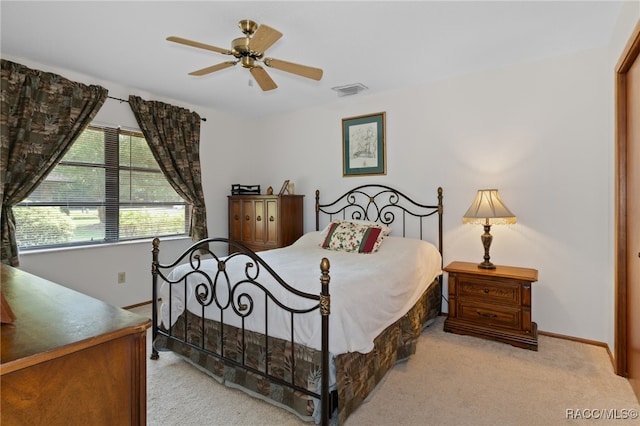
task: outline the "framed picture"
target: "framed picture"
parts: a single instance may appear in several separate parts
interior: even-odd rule
[[[284,195],[287,190],[288,190],[289,180],[285,180],[282,186],[278,195],[280,196]]]
[[[343,157],[343,176],[380,175],[386,175],[385,111],[378,113],[347,118],[342,119]]]

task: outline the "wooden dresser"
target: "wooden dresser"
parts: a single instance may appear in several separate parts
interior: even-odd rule
[[[233,195],[228,197],[229,221],[229,238],[242,243],[255,251],[259,251],[288,246],[297,240],[303,233],[303,195]]]
[[[515,346],[533,350],[538,349],[537,324],[531,320],[531,284],[538,280],[538,271],[534,269],[503,266],[498,266],[494,269],[480,269],[476,263],[460,262],[453,262],[443,269],[448,273],[448,316],[443,327],[445,331],[476,336],[511,344]]]
[[[150,324],[149,319],[124,310],[12,267],[1,265],[1,290],[16,317],[14,323],[1,325],[1,353],[0,376],[1,397],[0,424],[5,425],[146,425],[146,331]]]

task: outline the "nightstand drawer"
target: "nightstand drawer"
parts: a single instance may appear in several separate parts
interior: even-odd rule
[[[512,281],[504,280],[498,283],[489,281],[485,279],[462,275],[457,277],[458,296],[462,298],[472,298],[480,301],[495,302],[503,304],[520,305],[520,285],[518,281]]]
[[[479,303],[467,300],[458,300],[457,316],[460,320],[472,322],[479,325],[490,326],[496,326],[516,330],[522,329],[521,318],[521,311],[519,307],[515,307],[491,305]]]

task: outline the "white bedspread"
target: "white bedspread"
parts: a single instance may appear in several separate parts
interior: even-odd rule
[[[320,260],[326,256],[330,262],[330,280],[329,289],[331,297],[329,336],[330,351],[335,355],[350,352],[368,353],[373,349],[375,337],[391,324],[401,317],[412,307],[435,278],[442,273],[440,254],[435,246],[422,240],[387,236],[376,253],[366,254],[331,251],[319,247],[322,237],[321,232],[309,232],[289,247],[257,253],[274,271],[290,285],[304,292],[320,294]],[[296,316],[294,341],[319,350],[321,346],[321,328],[320,313],[316,312]],[[268,335],[290,340],[290,316],[270,302],[268,319],[269,325]],[[273,294],[285,305],[299,308],[311,306],[318,302],[304,301],[275,285],[266,282],[268,273],[262,269],[258,282],[271,286]],[[245,328],[264,333],[265,314],[262,306],[265,298],[253,288],[249,293],[254,297],[254,311],[245,324]],[[232,284],[243,278],[247,257],[239,256],[230,262],[226,269]],[[173,285],[171,323],[175,321],[185,308],[182,285]],[[187,308],[199,316],[202,308],[195,298],[193,287],[203,281],[197,274],[189,276]],[[224,323],[236,326],[240,325],[239,317],[229,308],[224,314]],[[175,268],[168,278],[172,280],[183,275],[190,269],[186,264]],[[220,321],[219,310],[213,305],[205,310],[205,317]],[[217,262],[208,259],[206,268],[212,279],[216,276]],[[161,318],[165,326],[170,322],[168,306],[163,303],[161,310]],[[169,285],[164,282],[159,292],[163,301],[169,298]],[[217,295],[225,304],[229,293],[222,287],[217,287]]]

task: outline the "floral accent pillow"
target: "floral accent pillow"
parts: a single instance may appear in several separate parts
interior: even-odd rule
[[[330,226],[321,246],[326,249],[339,251],[363,253],[369,253],[376,252],[379,248],[384,237],[383,229],[379,226],[371,226],[358,224],[351,222],[332,222]]]
[[[380,227],[385,237],[391,234],[392,229],[384,223],[372,221],[364,220],[355,220],[357,219],[346,220],[345,219],[341,220],[337,219],[330,222],[321,232],[323,236],[326,236],[328,231],[332,224],[337,223],[344,222],[348,222],[360,225]]]

